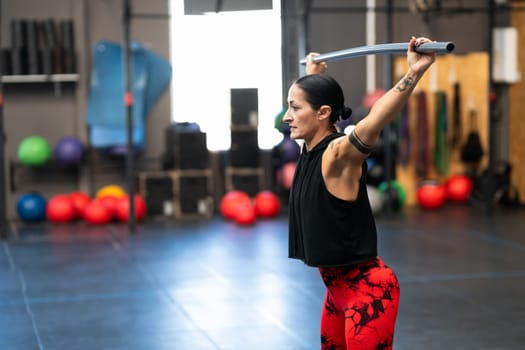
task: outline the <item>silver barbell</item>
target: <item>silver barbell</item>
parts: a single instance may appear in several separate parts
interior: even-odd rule
[[[317,55],[312,58],[314,63],[321,62],[326,62],[346,59],[354,57],[379,54],[402,54],[407,52],[409,43],[390,43],[386,44],[379,44],[362,46],[358,47],[335,51]],[[429,52],[442,53],[449,53],[453,51],[455,47],[454,42],[429,42],[416,47],[414,51],[421,53]],[[306,64],[306,59],[301,59],[300,64]]]

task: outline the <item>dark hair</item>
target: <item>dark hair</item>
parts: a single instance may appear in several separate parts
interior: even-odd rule
[[[332,108],[332,112],[330,116],[330,121],[335,124],[339,119],[344,120],[348,119],[352,115],[352,110],[344,105],[344,95],[341,87],[337,81],[334,78],[327,74],[310,74],[297,79],[295,83],[304,91],[306,100],[313,108],[317,110],[323,105],[328,105]]]

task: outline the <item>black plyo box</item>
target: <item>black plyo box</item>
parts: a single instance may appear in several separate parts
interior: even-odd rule
[[[254,168],[260,166],[260,150],[258,146],[258,129],[238,130],[231,129],[231,146],[229,156],[229,166],[234,167],[250,167]]]
[[[208,168],[207,170],[184,170],[176,171],[175,184],[177,190],[174,208],[175,217],[180,219],[189,218],[199,218],[201,217],[208,218],[213,215],[214,207],[213,199],[212,172]]]
[[[211,217],[213,213],[214,207],[212,192],[212,174],[210,169],[205,170],[181,170],[146,172],[139,173],[138,178],[138,185],[139,193],[144,197],[147,207],[147,213],[148,217],[172,217],[178,219]]]
[[[179,132],[169,129],[166,132],[166,149],[167,161],[172,169],[179,169],[183,170],[194,169],[204,169],[209,168],[210,159],[207,147],[207,140],[206,133],[200,132]]]
[[[257,128],[258,124],[258,92],[257,88],[234,88],[230,90],[231,94],[231,126],[247,126]]]
[[[142,172],[138,174],[138,192],[145,200],[147,208],[147,217],[169,217],[174,215],[174,206],[176,181],[174,172],[166,171],[160,171],[158,172]]]
[[[226,191],[239,190],[245,192],[251,196],[255,196],[262,189],[264,182],[264,168],[241,168],[227,167],[225,170],[225,187]]]

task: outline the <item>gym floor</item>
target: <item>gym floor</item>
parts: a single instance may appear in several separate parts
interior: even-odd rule
[[[319,349],[319,319],[324,289],[317,270],[287,257],[287,224],[284,212],[278,219],[260,220],[252,227],[240,227],[217,216],[200,221],[151,222],[140,224],[135,233],[129,235],[127,225],[92,227],[83,224],[36,227],[21,227],[0,243],[0,349],[33,350],[143,349],[212,350],[222,349],[279,350]],[[424,349],[516,349],[525,347],[524,319],[525,315],[525,210],[496,208],[488,212],[468,206],[449,205],[438,211],[407,209],[395,214],[381,214],[377,217],[380,255],[397,272],[401,287],[401,300],[394,345],[397,350]]]

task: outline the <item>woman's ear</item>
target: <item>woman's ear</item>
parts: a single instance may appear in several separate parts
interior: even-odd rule
[[[332,111],[332,108],[328,105],[323,105],[319,108],[318,112],[319,118],[320,120],[331,117],[330,116]]]

